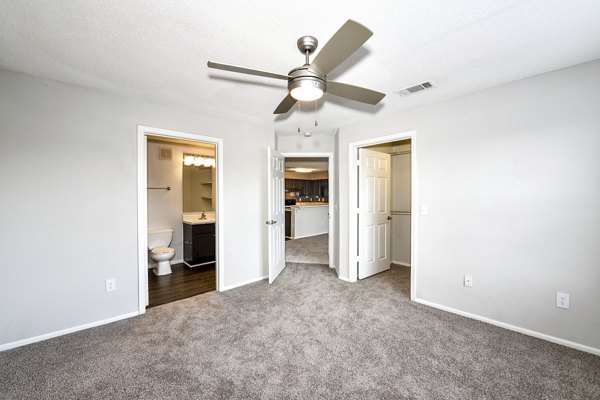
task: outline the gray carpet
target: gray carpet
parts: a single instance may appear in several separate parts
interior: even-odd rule
[[[219,294],[214,292],[150,309],[145,315],[0,353],[0,399],[408,399],[600,399],[600,357],[595,356],[409,302],[409,269],[401,266],[354,284],[339,281],[327,266],[290,264],[271,287],[265,281]]]
[[[304,238],[289,240],[285,242],[286,262],[313,264],[329,264],[328,249],[328,234],[323,234]]]

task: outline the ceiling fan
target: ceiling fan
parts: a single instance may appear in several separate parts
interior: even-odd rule
[[[313,101],[319,99],[325,92],[356,101],[373,105],[377,104],[385,97],[384,93],[348,84],[327,80],[327,74],[340,64],[363,45],[374,34],[367,28],[352,20],[348,20],[331,38],[310,64],[309,57],[316,49],[318,45],[317,39],[312,36],[303,36],[298,39],[297,44],[298,49],[305,55],[305,64],[292,70],[286,75],[208,61],[208,67],[222,70],[284,80],[288,81],[288,94],[276,108],[273,114],[285,114],[299,101]]]

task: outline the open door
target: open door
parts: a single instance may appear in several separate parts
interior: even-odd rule
[[[390,213],[391,193],[391,156],[387,154],[361,148],[359,152],[358,194],[359,204],[358,232],[359,240],[359,251],[358,278],[362,279],[380,272],[390,269],[391,253],[391,217]]]
[[[269,278],[269,284],[271,284],[285,267],[285,218],[284,201],[285,179],[284,164],[285,160],[283,155],[269,147],[268,152],[268,210],[266,223],[268,228]]]

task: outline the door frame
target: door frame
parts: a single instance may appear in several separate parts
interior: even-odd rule
[[[358,207],[358,175],[357,170],[358,148],[387,143],[402,140],[411,139],[411,268],[411,291],[410,296],[413,301],[416,297],[416,291],[418,271],[417,258],[417,243],[418,221],[416,210],[418,209],[417,160],[417,131],[413,130],[394,134],[366,139],[349,143],[349,182],[348,191],[349,195],[348,222],[348,249],[349,271],[348,281],[352,282],[356,282],[358,273],[357,268],[359,260],[357,254],[358,236],[357,223],[359,210]]]
[[[151,136],[202,142],[215,145],[216,159],[216,207],[215,211],[216,219],[215,223],[216,247],[216,287],[218,292],[223,290],[225,266],[224,259],[224,200],[222,195],[223,191],[223,167],[224,163],[223,152],[223,139],[198,134],[146,126],[137,125],[137,210],[138,282],[138,311],[140,315],[145,313],[148,300],[148,276],[147,223],[148,214],[147,199],[147,137]]]
[[[335,179],[334,152],[303,152],[299,153],[287,152],[280,152],[286,158],[300,158],[304,157],[319,158],[328,158],[328,189],[329,193],[328,202],[328,211],[329,215],[328,228],[329,232],[328,237],[328,259],[329,267],[338,270],[338,267],[334,265],[334,250],[335,236],[336,234],[334,220],[335,222],[335,206],[336,202]]]

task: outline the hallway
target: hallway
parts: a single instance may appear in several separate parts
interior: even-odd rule
[[[317,264],[329,265],[328,246],[329,233],[315,236],[285,241],[286,263],[294,262],[294,263]]]

